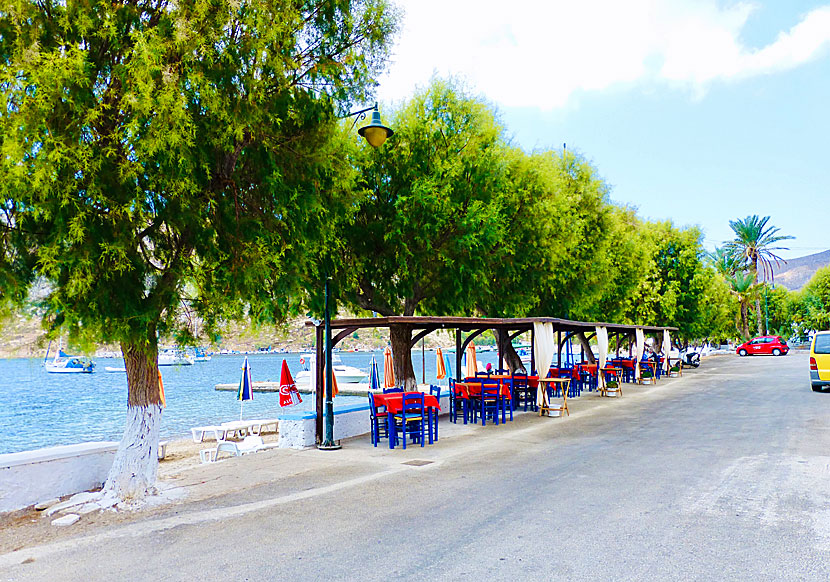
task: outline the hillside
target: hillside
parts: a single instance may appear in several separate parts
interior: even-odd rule
[[[315,340],[313,328],[305,326],[305,317],[290,322],[283,328],[267,327],[253,330],[243,324],[228,324],[223,331],[221,339],[216,345],[210,346],[205,342],[211,350],[227,349],[241,351],[254,351],[270,347],[274,349],[285,349],[295,352],[312,349]],[[37,319],[18,316],[0,320],[0,358],[25,358],[29,357],[42,358],[46,352],[46,344],[42,327]],[[364,350],[382,349],[388,345],[388,331],[382,328],[361,330],[342,340],[337,347],[347,350],[357,349]],[[446,331],[440,331],[425,338],[425,346],[429,348],[440,346],[446,347],[454,345],[454,335]],[[97,352],[119,352],[120,348],[115,345],[100,345]],[[78,353],[71,345],[67,351]],[[162,342],[168,346],[173,342]],[[341,314],[346,317],[353,314]]]
[[[830,264],[830,250],[822,252],[792,259],[773,268],[775,285],[780,285],[792,291],[798,290],[804,287],[818,269]]]

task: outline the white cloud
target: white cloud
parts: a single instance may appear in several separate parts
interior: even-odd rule
[[[396,0],[405,12],[404,25],[389,74],[381,80],[380,97],[394,100],[409,97],[416,85],[424,85],[433,73],[464,77],[473,87],[503,106],[534,106],[548,109],[563,106],[575,92],[602,90],[621,83],[681,83],[700,93],[712,81],[736,79],[789,69],[815,58],[830,45],[830,5],[808,12],[797,25],[779,35],[773,43],[756,50],[744,46],[739,37],[756,5],[744,2],[721,6],[713,0],[553,0],[548,2],[536,0],[481,0],[474,2],[450,0]]]

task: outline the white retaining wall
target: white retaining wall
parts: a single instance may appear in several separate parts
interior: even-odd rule
[[[59,446],[30,451],[0,455],[0,512],[15,511],[47,500],[96,488],[103,484],[112,465],[118,446],[118,442],[90,442],[71,445]]]

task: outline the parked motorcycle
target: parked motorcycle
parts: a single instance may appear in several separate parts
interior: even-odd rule
[[[695,368],[699,367],[701,360],[701,354],[692,347],[688,347],[680,351],[681,363],[683,367],[687,367]]]

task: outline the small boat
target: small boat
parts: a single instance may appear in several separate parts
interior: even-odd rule
[[[51,346],[50,342],[43,364],[47,373],[90,373],[94,372],[95,364],[91,359],[79,356],[74,356],[66,354],[62,351],[62,341],[59,345],[58,351],[54,358],[50,361],[48,359]]]
[[[198,347],[194,349],[194,354],[193,356],[194,362],[205,362],[211,360],[211,355],[208,354],[205,348]]]
[[[332,366],[336,379],[338,383],[359,383],[364,381],[368,381],[368,373],[355,367],[344,365],[340,357],[336,353],[332,353]],[[314,354],[302,354],[300,360],[303,370],[296,375],[295,380],[296,384],[309,384],[311,379],[311,372],[312,362],[315,358]]]
[[[105,366],[105,371],[109,373],[126,373],[126,369],[125,367],[121,367]]]
[[[194,357],[182,350],[169,348],[163,350],[158,353],[158,366],[167,366],[190,365],[194,365]]]

